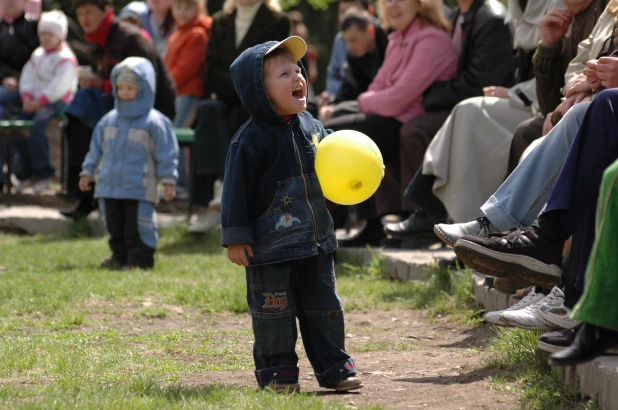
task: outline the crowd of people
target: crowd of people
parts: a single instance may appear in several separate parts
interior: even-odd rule
[[[613,190],[618,172],[615,131],[618,108],[617,0],[511,0],[507,8],[497,0],[459,0],[452,10],[437,0],[339,0],[339,31],[333,41],[324,92],[314,94],[310,85],[318,75],[315,47],[302,55],[300,69],[307,81],[307,111],[331,130],[353,129],[369,135],[381,149],[386,169],[385,180],[372,198],[352,208],[325,202],[337,229],[344,226],[352,213],[364,226],[357,235],[340,240],[339,246],[379,246],[414,249],[435,241],[436,235],[454,250],[462,262],[495,279],[487,281],[499,291],[520,296],[521,301],[505,311],[486,313],[485,320],[496,325],[551,331],[539,338],[539,347],[552,353],[552,364],[567,365],[592,359],[618,340],[618,314],[611,303],[614,257],[609,243],[616,198]],[[296,35],[308,42],[309,35],[300,13],[283,14],[278,0],[226,0],[222,10],[209,17],[204,0],[152,0],[131,2],[116,16],[109,0],[73,0],[79,28],[60,11],[43,12],[38,20],[25,12],[28,0],[0,0],[0,117],[33,118],[35,125],[29,137],[16,144],[15,173],[18,191],[31,186],[36,194],[46,188],[56,171],[51,167],[45,128],[56,115],[65,114],[68,151],[67,194],[78,202],[66,217],[83,217],[100,205],[109,227],[117,220],[110,244],[115,256],[104,263],[128,267],[152,267],[156,236],[153,204],[159,197],[189,199],[198,209],[189,229],[190,233],[221,229],[221,214],[229,212],[221,198],[236,170],[225,166],[232,137],[251,116],[229,69],[245,49]],[[177,148],[172,127],[194,127],[196,137],[190,152]],[[127,177],[118,165],[126,163],[137,175],[131,195],[109,183]],[[148,122],[134,124],[136,116],[151,112]],[[0,173],[0,189],[11,176]],[[385,223],[385,216],[394,216],[400,221]],[[157,194],[157,183],[165,184],[161,194]],[[102,157],[113,162],[101,167]],[[122,223],[132,226],[124,233]]]

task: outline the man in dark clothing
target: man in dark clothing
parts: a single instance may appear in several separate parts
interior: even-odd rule
[[[128,57],[144,57],[151,61],[155,69],[157,79],[156,83],[155,108],[171,119],[175,118],[175,91],[173,81],[156,51],[154,45],[143,37],[139,29],[115,18],[110,3],[106,0],[76,0],[74,3],[79,23],[91,45],[90,53],[94,62],[93,75],[79,79],[81,87],[67,111],[68,116],[67,137],[69,149],[67,188],[69,193],[78,195],[80,202],[75,210],[62,214],[73,218],[85,216],[97,207],[92,197],[92,190],[81,194],[77,187],[82,162],[89,149],[92,130],[100,118],[113,108],[113,98],[110,94],[111,90],[110,74],[114,65]]]
[[[511,143],[508,172],[512,172],[518,164],[522,154],[531,143],[543,135],[543,126],[546,115],[551,114],[552,125],[556,124],[562,116],[559,108],[562,96],[561,89],[564,85],[564,77],[569,63],[576,56],[579,43],[588,37],[607,4],[609,0],[588,0],[582,3],[581,1],[565,0],[566,9],[554,9],[540,23],[541,40],[533,59],[539,108],[543,116],[524,121],[518,128]],[[557,23],[558,19],[566,19],[562,24]],[[568,28],[572,27],[570,35],[566,36]]]
[[[319,119],[323,121],[352,112],[358,112],[358,108],[349,110],[348,104],[353,104],[357,107],[356,100],[359,95],[367,90],[383,62],[388,40],[386,33],[382,30],[369,13],[363,10],[353,8],[347,11],[342,22],[342,35],[346,43],[348,50],[345,72],[341,87],[332,104],[320,108]]]
[[[231,138],[240,126],[249,119],[249,115],[243,107],[234,87],[230,72],[231,63],[247,48],[268,41],[275,40],[279,41],[289,37],[290,21],[286,15],[270,8],[266,2],[249,1],[244,4],[238,1],[233,10],[226,8],[214,14],[212,28],[206,54],[204,87],[206,99],[200,103],[197,113],[197,124],[192,154],[195,159],[192,163],[191,200],[193,204],[200,208],[197,213],[197,220],[189,226],[189,232],[200,233],[215,228],[220,222],[219,211],[223,176],[227,154]],[[238,14],[245,17],[253,15],[253,17],[245,35],[237,34],[235,21]]]
[[[8,2],[0,19],[0,119],[7,119],[7,108],[16,107],[21,107],[21,101],[17,87],[21,71],[33,52],[39,45],[37,30],[38,25],[36,20],[24,12],[23,2]],[[5,179],[2,170],[4,161],[3,143],[0,143],[0,193],[2,193]]]

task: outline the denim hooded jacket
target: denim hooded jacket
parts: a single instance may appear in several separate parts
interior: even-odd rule
[[[115,108],[103,117],[97,124],[93,132],[89,151],[83,163],[80,175],[93,177],[96,182],[95,197],[102,198],[142,200],[155,203],[157,199],[157,183],[175,185],[177,177],[178,146],[171,120],[152,107],[154,103],[156,82],[154,68],[149,60],[139,57],[129,57],[114,67],[111,76],[114,97],[116,93],[116,75],[121,70],[131,70],[139,78],[139,90],[137,98],[131,101],[121,101],[115,98]]]
[[[330,133],[306,111],[294,116],[292,120],[286,121],[274,111],[267,98],[263,83],[263,60],[267,50],[277,43],[273,41],[257,45],[246,50],[235,60],[231,67],[232,78],[237,92],[251,117],[233,137],[227,158],[222,199],[222,246],[233,244],[251,244],[254,255],[249,261],[251,265],[268,264],[304,258],[321,253],[325,254],[333,251],[337,246],[333,225],[314,167],[317,143]]]

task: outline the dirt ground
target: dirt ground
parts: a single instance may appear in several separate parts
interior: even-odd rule
[[[519,407],[516,393],[503,388],[495,389],[488,380],[496,371],[479,369],[485,354],[477,349],[484,346],[492,331],[486,326],[469,327],[451,323],[443,319],[437,319],[431,324],[420,311],[394,310],[390,311],[354,312],[346,313],[346,346],[356,362],[365,386],[359,391],[347,394],[334,393],[318,387],[309,364],[304,355],[299,337],[298,350],[303,357],[300,363],[301,371],[301,389],[303,393],[317,394],[327,400],[337,400],[351,407],[361,407],[376,404],[395,409],[490,409]],[[250,315],[205,315],[184,311],[180,308],[168,306],[174,313],[162,319],[146,319],[135,314],[125,307],[123,317],[102,315],[98,319],[106,319],[102,327],[129,327],[132,332],[143,334],[181,329],[197,331],[202,330],[250,330]],[[182,384],[195,387],[215,383],[232,384],[255,387],[255,381],[252,371],[213,371],[188,375],[182,379]],[[251,337],[247,336],[247,340],[236,346],[250,357],[252,344]]]

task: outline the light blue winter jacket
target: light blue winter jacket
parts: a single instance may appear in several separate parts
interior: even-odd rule
[[[168,118],[154,108],[155,88],[156,81],[154,68],[148,59],[140,57],[129,57],[114,67],[111,74],[113,95],[116,96],[115,78],[119,70],[128,68],[140,78],[139,92],[135,101],[120,101],[115,96],[115,107],[97,123],[93,133],[89,151],[83,163],[81,176],[93,176],[96,183],[95,198],[132,199],[157,202],[157,183],[175,184],[177,179],[178,147],[172,123]]]

